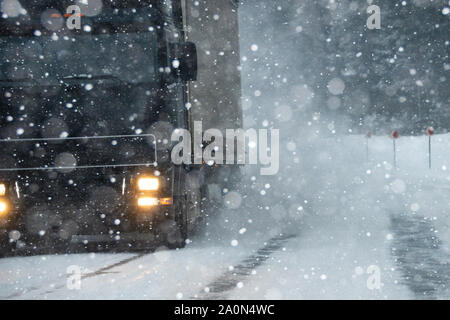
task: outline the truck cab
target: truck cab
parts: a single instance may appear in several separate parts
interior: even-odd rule
[[[216,20],[210,16],[201,16],[203,2],[184,0],[161,1],[157,0],[35,1],[3,0],[1,4],[0,35],[0,221],[0,236],[3,240],[2,247],[29,250],[39,247],[65,247],[72,242],[83,245],[121,242],[131,246],[138,241],[150,244],[159,243],[181,248],[202,217],[202,193],[206,186],[202,167],[175,165],[171,160],[171,133],[177,129],[191,130],[193,121],[200,115],[203,120],[214,119],[219,126],[216,109],[222,107],[210,100],[218,92],[222,94],[221,103],[225,100],[234,119],[240,119],[240,78],[236,69],[234,82],[230,74],[211,72],[219,64],[208,56],[221,48],[206,47],[208,38],[196,44],[202,28]],[[221,14],[235,18],[237,32],[237,10],[234,2],[229,1]],[[231,99],[222,89],[228,80],[236,88]],[[237,46],[229,58],[239,61],[239,51]],[[238,32],[226,44],[238,45]]]

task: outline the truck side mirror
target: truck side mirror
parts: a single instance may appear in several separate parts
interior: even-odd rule
[[[196,45],[191,42],[185,42],[181,43],[171,43],[170,48],[170,55],[172,62],[172,67],[174,68],[177,75],[181,80],[186,81],[196,81],[198,68],[197,61],[197,52]]]

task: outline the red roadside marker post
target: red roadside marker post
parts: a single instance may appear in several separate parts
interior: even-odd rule
[[[368,163],[369,161],[369,140],[372,136],[371,132],[368,132],[366,135],[366,159]]]
[[[399,135],[398,131],[394,131],[391,134],[392,139],[393,137],[393,154],[394,168],[397,168],[396,150],[396,139],[398,139]]]
[[[429,150],[428,154],[429,156],[429,168],[430,170],[432,166],[431,153],[431,138],[433,134],[434,136],[434,129],[433,127],[429,127],[427,128],[426,129],[426,133],[428,136],[428,144]]]

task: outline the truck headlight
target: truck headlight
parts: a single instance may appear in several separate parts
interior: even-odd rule
[[[159,179],[154,177],[143,177],[138,180],[138,189],[141,191],[155,191],[159,189]]]
[[[0,183],[0,196],[5,196],[6,192],[6,185],[2,183]]]
[[[6,201],[2,200],[0,200],[0,217],[4,216],[8,211],[8,203]]]
[[[155,198],[147,197],[143,197],[138,199],[138,206],[141,207],[150,207],[155,206],[159,204],[159,199]]]

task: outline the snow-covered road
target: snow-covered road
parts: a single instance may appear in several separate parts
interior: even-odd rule
[[[262,242],[260,247],[230,246],[217,246],[194,242],[185,249],[176,251],[164,250],[146,254],[89,254],[8,258],[0,260],[0,298],[5,299],[220,299],[319,299],[323,298],[342,299],[359,298],[363,299],[406,298],[413,296],[407,287],[399,283],[401,275],[396,269],[386,239],[389,219],[371,219],[371,215],[361,216],[342,211],[332,216],[315,214],[294,234],[279,235]],[[82,272],[80,288],[72,288],[74,266]],[[371,288],[367,281],[378,274],[380,283]]]
[[[269,258],[273,251],[280,250],[282,244],[290,238],[281,236],[269,240],[264,246],[249,256],[245,256],[244,252],[231,249],[210,246],[203,248],[192,247],[177,251],[165,250],[150,253],[130,254],[85,254],[7,258],[0,260],[0,299],[155,299],[208,298],[209,294],[224,297],[235,288],[240,287],[240,280],[244,281],[255,270]],[[74,271],[81,270],[79,289],[74,284]],[[235,278],[238,272],[240,277]]]
[[[372,261],[364,261],[357,249],[350,257],[337,249],[344,243],[336,244],[331,240],[312,244],[301,237],[281,236],[269,240],[258,250],[252,250],[246,255],[233,249],[208,247],[204,248],[190,248],[178,251],[162,251],[146,254],[84,254],[80,255],[9,258],[0,261],[1,277],[0,299],[202,299],[245,299],[352,298],[356,295],[361,298],[383,298],[383,292],[395,292],[397,298],[407,291],[399,288],[392,282],[392,275],[385,279],[381,290],[369,290],[366,285],[367,275],[357,273],[361,265],[370,264]],[[73,288],[73,266],[81,267],[81,288]],[[356,273],[349,273],[349,264]],[[331,251],[336,253],[329,257]]]
[[[355,299],[401,299],[422,297],[429,298],[440,298],[450,282],[447,270],[449,265],[441,264],[442,254],[426,221],[419,219],[412,220],[399,217],[374,221],[368,214],[355,223],[354,216],[335,218],[317,216],[310,220],[315,222],[297,234],[277,236],[261,244],[261,248],[241,248],[192,245],[180,251],[164,250],[152,253],[107,254],[99,253],[7,258],[0,260],[0,299]],[[79,288],[74,287],[77,270],[81,271]],[[393,235],[385,233],[384,223],[391,224]],[[391,239],[396,250],[389,252]],[[378,275],[380,283],[376,283]]]
[[[387,240],[382,228],[369,219],[362,219],[357,223],[351,222],[343,216],[333,219],[315,216],[313,225],[329,227],[317,229],[313,227],[305,228],[298,233],[274,237],[261,244],[260,248],[217,247],[193,244],[186,249],[175,251],[166,250],[145,254],[87,254],[6,258],[0,261],[0,299],[230,299],[358,299],[408,298],[413,296],[408,288],[398,282],[401,277],[385,244]],[[75,266],[81,271],[81,288],[73,288]],[[367,281],[379,271],[380,287],[371,288]],[[372,232],[370,238],[365,234]]]

